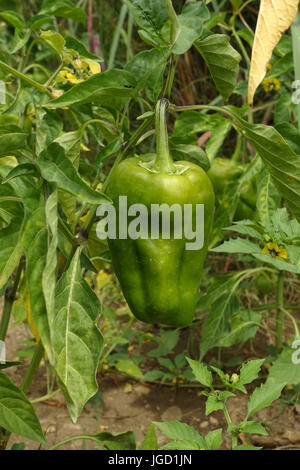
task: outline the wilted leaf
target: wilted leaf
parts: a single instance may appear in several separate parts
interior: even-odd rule
[[[252,53],[248,89],[248,101],[251,106],[256,89],[262,81],[265,75],[268,63],[272,55],[273,50],[279,41],[284,31],[288,29],[296,16],[298,9],[299,0],[278,0],[275,2],[272,0],[261,0]]]

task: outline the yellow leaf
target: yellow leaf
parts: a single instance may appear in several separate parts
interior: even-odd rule
[[[96,74],[101,72],[101,67],[99,63],[91,59],[85,58],[84,57],[83,62],[87,63],[92,74]]]
[[[257,88],[264,78],[267,69],[268,63],[271,58],[274,49],[283,34],[290,26],[296,16],[298,9],[299,0],[261,0],[254,41],[251,60],[248,90],[248,103],[252,105],[255,92]]]

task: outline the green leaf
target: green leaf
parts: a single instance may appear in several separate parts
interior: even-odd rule
[[[172,351],[178,342],[179,338],[179,331],[177,329],[173,330],[167,331],[162,334],[160,338],[154,338],[157,342],[159,345],[159,347],[152,350],[147,354],[148,356],[157,358],[168,354]]]
[[[296,154],[300,156],[300,133],[298,129],[293,125],[287,122],[286,122],[276,125],[275,129],[281,134],[287,143],[292,149]]]
[[[21,30],[24,28],[25,28],[25,22],[22,16],[18,13],[14,11],[8,10],[4,11],[1,11],[0,13],[0,17],[4,19],[4,20],[15,28]]]
[[[46,109],[37,108],[36,115],[36,154],[38,155],[45,149],[61,134],[63,127],[63,122],[55,111],[51,111]]]
[[[0,370],[12,367],[16,365],[20,365],[23,363],[19,361],[6,361],[4,364],[0,362]]]
[[[169,358],[159,357],[157,359],[159,364],[161,365],[170,371],[175,371],[175,367],[173,363]]]
[[[207,172],[210,167],[210,163],[208,158],[204,150],[197,145],[183,144],[177,144],[173,145],[170,139],[170,150],[174,160],[179,160],[190,161],[197,164]]]
[[[229,36],[221,34],[214,34],[203,39],[197,40],[194,45],[207,64],[213,79],[218,90],[226,101],[234,90],[237,82],[237,77],[239,69],[239,64],[241,57],[234,48],[230,45],[229,40],[230,40]]]
[[[26,30],[25,31],[21,31],[17,29],[15,29],[13,41],[11,50],[10,51],[11,54],[14,54],[23,47],[25,46],[29,39],[31,34],[31,32]]]
[[[149,33],[155,36],[158,34],[164,24],[168,19],[168,14],[163,0],[123,0],[129,9],[138,26]]]
[[[206,416],[207,416],[213,412],[216,411],[220,410],[224,410],[224,403],[220,400],[216,399],[218,398],[212,395],[209,395],[209,396],[206,401],[205,406],[205,412]]]
[[[218,114],[207,114],[194,111],[188,111],[181,114],[175,122],[174,130],[171,137],[172,145],[181,144],[182,143],[182,138],[187,138],[187,136],[194,136],[199,133],[203,133],[209,131],[212,133],[206,145],[206,152],[210,162],[216,156],[232,126],[231,122],[229,120]]]
[[[164,372],[160,370],[153,370],[148,372],[144,375],[144,379],[147,383],[147,381],[155,381],[159,379],[163,376],[164,376]]]
[[[110,450],[136,450],[136,441],[134,433],[132,431],[128,431],[123,433],[117,434],[112,434],[108,432],[103,432],[96,435],[91,436],[97,441],[100,446],[103,446]]]
[[[58,108],[75,105],[89,103],[94,103],[103,106],[108,106],[120,109],[124,104],[123,98],[133,97],[137,96],[136,81],[132,74],[125,70],[112,69],[105,72],[94,75],[82,82],[74,86],[60,97],[47,103],[47,106]]]
[[[9,155],[13,154],[16,150],[24,148],[26,145],[26,134],[21,132],[9,132],[3,135],[0,135],[0,155]],[[1,132],[5,132],[5,129],[2,130],[0,129]]]
[[[258,378],[259,372],[263,363],[264,363],[264,359],[257,359],[259,360],[255,360],[247,361],[249,362],[243,364],[241,369],[240,372],[240,378],[239,383],[244,384],[248,384],[254,381],[254,380]]]
[[[219,338],[224,336],[225,332],[229,330],[230,318],[238,311],[238,303],[234,291],[238,285],[236,283],[230,291],[226,292],[211,306],[211,310],[207,315],[203,324],[202,335],[200,342],[200,359],[202,359],[209,349],[215,346],[216,343]]]
[[[237,314],[232,317],[230,324],[230,331],[227,331],[216,340],[215,346],[222,347],[229,347],[240,342],[242,342],[254,337],[258,329],[260,320],[261,320],[261,315],[257,312],[250,310],[240,310]]]
[[[144,377],[139,367],[131,360],[121,360],[116,363],[115,367],[121,372],[123,372],[137,380],[143,380]]]
[[[245,450],[245,451],[260,450],[263,448],[261,447],[257,447],[252,445],[240,444],[242,445],[235,446],[232,450],[240,451]]]
[[[61,56],[64,48],[65,46],[65,41],[64,37],[60,34],[56,32],[50,30],[48,31],[42,31],[40,37],[53,49]]]
[[[22,185],[18,184],[19,189],[22,193],[22,198],[25,209],[25,214],[24,225],[22,233],[22,243],[26,257],[26,275],[28,283],[31,310],[34,324],[41,338],[44,347],[51,363],[53,362],[52,349],[50,339],[50,333],[42,284],[43,272],[45,268],[48,246],[48,235],[46,223],[44,192],[27,182]]]
[[[281,197],[277,189],[272,180],[270,173],[269,173],[265,167],[260,174],[257,183],[257,200],[256,204],[258,211],[260,219],[263,224],[268,222],[270,218],[275,211],[281,204]]]
[[[279,258],[277,259],[273,258],[271,255],[267,254],[260,254],[254,253],[253,256],[260,261],[264,263],[267,263],[271,265],[276,269],[294,273],[300,273],[300,266],[294,265]]]
[[[33,407],[22,391],[14,385],[8,376],[3,373],[0,373],[0,425],[10,432],[14,433],[38,442],[42,445],[46,443],[40,424]]]
[[[158,449],[158,445],[157,438],[155,431],[155,426],[153,422],[148,429],[144,439],[140,447],[140,450],[156,450]]]
[[[240,238],[236,238],[238,239],[231,239],[214,248],[210,250],[214,252],[233,253],[239,253],[248,254],[261,253],[261,249],[259,246],[252,242],[246,239]]]
[[[28,20],[27,24],[31,31],[35,31],[41,29],[41,28],[44,24],[48,24],[53,22],[54,18],[48,15],[40,14],[39,14],[32,17]]]
[[[74,3],[70,0],[44,0],[42,5],[42,9],[39,13],[47,14],[51,14],[60,17],[72,19],[78,21],[82,23],[86,23],[87,16],[85,12],[82,8],[78,8],[74,6]]]
[[[261,241],[265,241],[264,237],[261,234],[257,229],[256,231],[257,226],[256,226],[255,222],[248,220],[241,220],[243,221],[234,222],[234,225],[224,228],[224,230],[227,230],[236,232],[241,234],[250,236],[254,238],[256,238]],[[256,228],[253,227],[254,225]]]
[[[236,273],[238,274],[233,274],[222,276],[216,280],[210,287],[205,295],[200,299],[199,305],[203,311],[204,310],[211,308],[212,304],[216,302],[218,299],[224,295],[224,292],[231,292],[231,296],[233,294],[239,284],[242,273]]]
[[[126,64],[125,69],[135,77],[139,89],[144,88],[147,96],[152,102],[156,102],[163,87],[164,79],[164,73],[167,63],[167,59],[164,60],[162,53],[156,49],[143,51],[137,54]]]
[[[189,358],[186,358],[190,366],[197,381],[201,383],[203,385],[209,388],[213,387],[212,386],[212,374],[204,364],[200,362],[198,362]]]
[[[88,58],[92,60],[100,61],[104,61],[96,55],[88,51],[84,44],[83,44],[75,38],[71,36],[67,36],[65,39],[66,43],[65,44],[66,49],[71,49],[77,52],[80,56]]]
[[[19,263],[23,250],[21,242],[21,234],[23,222],[23,213],[21,209],[19,209],[19,214],[13,218],[10,224],[6,227],[0,230],[0,289],[4,286]]]
[[[79,167],[80,155],[82,133],[80,128],[78,130],[70,132],[64,133],[55,139],[54,142],[57,142],[60,146],[64,148],[66,156],[72,163],[77,171]],[[76,215],[76,197],[67,192],[62,189],[58,190],[59,203],[63,211],[67,217],[69,223],[71,224],[74,222]]]
[[[173,441],[168,443],[161,447],[161,449],[166,450],[206,450],[205,448],[200,446],[197,442],[189,440],[180,439],[180,440]]]
[[[78,249],[75,254],[69,268],[60,279],[57,285],[55,300],[55,317],[52,328],[53,345],[55,360],[55,368],[59,381],[60,386],[64,394],[72,420],[76,422],[85,404],[97,391],[98,387],[96,379],[96,373],[100,355],[103,345],[103,338],[96,325],[101,312],[101,305],[97,296],[86,282],[82,279],[80,263],[80,250]]]
[[[265,408],[271,405],[274,401],[280,397],[284,384],[280,383],[279,384],[275,382],[269,381],[259,387],[255,389],[248,402],[248,412],[247,417],[251,417],[252,415]]]
[[[2,184],[6,183],[12,179],[22,176],[32,176],[39,177],[40,175],[37,168],[35,164],[29,163],[23,163],[25,164],[20,164],[15,167],[8,173],[6,177],[3,181]]]
[[[291,101],[292,98],[290,94],[286,93],[283,93],[280,97],[275,106],[274,111],[274,122],[276,129],[278,125],[286,123],[289,125],[291,112],[292,111],[291,106],[292,102]]]
[[[286,347],[275,361],[269,371],[269,375],[267,381],[279,383],[286,385],[292,384],[297,386],[300,382],[300,373],[299,371],[300,367],[299,363],[300,359],[300,341],[295,340],[294,345],[293,343],[294,348],[290,347]]]
[[[43,151],[36,160],[36,162],[44,179],[50,182],[56,183],[59,188],[64,190],[86,202],[93,204],[99,204],[109,202],[109,200],[105,195],[94,190],[81,179],[75,168],[66,156],[63,148],[58,143],[53,143],[47,148],[49,149]]]
[[[275,128],[262,124],[254,124],[248,123],[241,118],[229,107],[226,108],[237,122],[241,129],[242,134],[249,139],[260,156],[272,177],[274,183],[288,204],[298,221],[300,221],[300,158],[285,141]]]
[[[180,15],[177,16],[179,27],[179,33],[175,43],[172,48],[172,52],[179,55],[185,53],[200,36],[202,32],[203,26],[203,22],[209,18],[210,16],[209,10],[207,8],[202,2],[189,3],[185,4]]]
[[[155,426],[167,437],[170,439],[178,441],[189,441],[193,442],[197,444],[201,447],[205,449],[206,445],[204,438],[192,427],[184,423],[176,421],[170,422],[164,422],[162,423],[158,422],[154,422]]]
[[[47,311],[48,321],[50,329],[50,337],[53,332],[53,325],[55,314],[55,294],[56,280],[57,258],[57,252],[58,238],[57,229],[58,219],[57,194],[57,190],[55,190],[48,198],[46,202],[45,211],[48,234],[49,245],[46,257],[46,261],[42,276],[42,285],[45,302]]]
[[[242,431],[243,432],[249,434],[253,434],[268,435],[267,431],[265,429],[261,423],[253,421],[247,421],[246,423],[242,423],[242,424],[240,427]]]
[[[222,443],[222,429],[215,429],[217,430],[210,431],[205,437],[206,442],[208,451],[209,450],[218,450],[220,446]]]

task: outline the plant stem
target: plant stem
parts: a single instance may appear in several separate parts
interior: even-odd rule
[[[226,420],[228,425],[230,425],[232,422],[227,408],[225,402],[224,403],[224,409],[223,409]],[[232,432],[231,434],[232,440],[232,448],[236,447],[237,445],[237,436],[236,434]]]
[[[234,162],[237,162],[239,159],[241,151],[243,136],[240,134],[238,134],[236,144],[235,150],[231,160]]]
[[[128,18],[127,37],[127,54],[126,52],[127,62],[128,62],[132,59],[133,55],[133,52],[131,47],[131,43],[133,28],[133,18],[129,11]]]
[[[277,353],[282,349],[283,339],[283,322],[284,312],[283,307],[284,297],[283,293],[284,279],[284,272],[280,271],[278,275],[278,279],[276,297],[277,312],[276,321],[276,347]]]
[[[5,292],[5,300],[1,319],[0,330],[0,341],[4,341],[6,336],[12,308],[18,288],[21,275],[24,264],[24,260],[21,260],[18,267],[15,277],[14,283],[12,288],[8,287]]]
[[[117,132],[117,130],[112,124],[105,120],[99,119],[91,119],[89,120],[84,122],[81,127],[81,131],[83,132],[86,128],[86,127],[90,125],[90,124],[97,123],[108,128],[110,131]]]
[[[2,61],[0,59],[0,68],[1,68],[7,72],[20,79],[26,82],[30,85],[31,85],[40,91],[40,92],[45,93],[49,96],[52,97],[51,93],[47,90],[46,86],[43,85],[33,80],[27,76],[13,68],[6,64]]]
[[[88,435],[82,434],[84,435],[80,435],[69,437],[57,443],[51,447],[46,450],[54,450],[63,445],[74,440],[83,439],[95,441],[96,443],[100,444],[98,438],[94,436]]]
[[[122,29],[127,13],[128,10],[126,5],[124,4],[123,4],[121,9],[117,26],[114,32],[114,33],[109,54],[107,69],[111,69],[113,67],[116,54]]]
[[[21,386],[21,388],[25,394],[28,391],[40,364],[41,360],[42,359],[44,350],[41,341],[39,341],[36,346],[31,362],[28,369],[27,370]]]
[[[51,392],[41,397],[31,400],[29,401],[33,404],[42,402],[54,397],[55,396],[61,391],[58,389],[56,390]]]
[[[175,11],[171,0],[164,0],[165,6],[169,16],[171,22],[171,26],[170,35],[171,46],[173,46],[177,39],[180,29],[178,18]],[[174,79],[176,70],[176,58],[174,54],[171,54],[170,65],[166,84],[165,88],[164,93],[167,97],[170,97]]]
[[[154,164],[154,169],[159,172],[164,173],[174,173],[174,165],[169,150],[168,140],[167,119],[166,119],[169,101],[163,98],[157,102],[156,108],[155,119],[156,145],[156,158]]]
[[[53,81],[54,81],[58,74],[61,70],[63,68],[64,64],[61,63],[59,66],[50,77],[49,79],[48,77],[48,81],[45,84],[46,87],[50,87],[48,86],[52,85]]]
[[[298,326],[296,321],[294,317],[290,313],[289,311],[284,308],[282,308],[283,311],[285,315],[289,316],[288,317],[291,321],[293,325],[295,332],[296,339],[300,339],[300,335]]]
[[[164,0],[165,6],[171,21],[171,29],[170,34],[171,44],[173,45],[175,42],[178,36],[180,28],[178,18],[174,9],[172,2],[172,0]]]

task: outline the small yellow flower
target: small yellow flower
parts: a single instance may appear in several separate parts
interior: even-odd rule
[[[262,251],[263,254],[267,254],[272,256],[274,258],[279,259],[277,258],[282,258],[286,259],[287,257],[287,253],[285,248],[283,247],[279,247],[277,243],[275,242],[268,242],[264,247]]]
[[[84,57],[83,62],[87,64],[92,75],[93,74],[97,74],[101,72],[101,65],[97,62],[93,60],[86,58],[85,59]]]
[[[59,74],[62,78],[67,78],[67,75],[68,71],[63,69],[63,70],[60,71]]]
[[[276,78],[268,78],[270,79],[266,79],[263,83],[263,87],[265,92],[277,91],[280,89],[280,81]]]
[[[80,83],[85,80],[78,78],[77,77],[77,76],[66,69],[64,69],[59,72],[59,76],[64,80],[62,81],[66,81],[72,84],[75,84]]]
[[[28,117],[32,122],[36,117],[36,114],[37,113],[33,112],[29,114]]]

